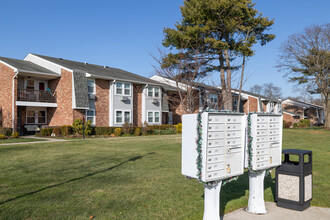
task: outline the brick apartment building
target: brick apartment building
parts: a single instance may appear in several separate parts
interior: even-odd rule
[[[282,104],[283,112],[283,119],[288,122],[295,123],[299,123],[301,119],[309,119],[311,123],[312,126],[315,126],[324,124],[325,117],[324,114],[324,110],[322,106],[317,105],[305,102],[288,99],[284,100],[283,100]]]
[[[270,98],[249,92],[245,91],[241,91],[240,107],[239,112],[243,112],[247,114],[250,112],[265,112],[281,114],[282,112],[281,103],[281,99]],[[195,86],[200,95],[199,104],[199,109],[205,109],[205,107],[210,109],[221,110],[221,106],[217,105],[220,101],[221,89],[200,83],[196,83]],[[153,75],[151,79],[160,83],[168,85],[172,87],[177,87],[175,81],[161,76]],[[234,89],[232,90],[233,104],[233,110],[236,111],[238,103],[239,91]],[[186,90],[187,86],[184,83],[180,82],[178,84],[179,89]],[[184,113],[179,109],[173,109],[173,114],[177,115],[181,115]]]
[[[21,132],[28,130],[37,130],[42,126],[50,126],[71,125],[75,119],[85,117],[96,126],[122,126],[125,121],[140,127],[145,121],[152,125],[172,123],[166,96],[167,92],[176,91],[172,87],[120,69],[80,62],[29,53],[23,60],[0,57],[0,107],[2,119],[2,126],[12,128]]]

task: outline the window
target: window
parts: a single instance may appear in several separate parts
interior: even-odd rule
[[[124,94],[126,95],[130,95],[130,84],[126,83],[123,85],[125,85],[124,88]]]
[[[122,123],[122,111],[116,111],[116,123]]]
[[[126,122],[131,123],[131,112],[129,111],[123,111],[120,110],[116,111],[116,123],[118,124],[122,124]]]
[[[40,124],[45,124],[46,122],[46,112],[44,111],[37,111],[37,115],[38,119],[37,123]]]
[[[94,94],[95,92],[95,81],[93,80],[87,80],[88,89],[88,93],[90,93]]]
[[[150,97],[159,98],[160,96],[160,88],[158,87],[148,86],[148,97]]]
[[[154,89],[154,97],[157,97],[158,99],[159,95],[159,89],[160,88],[156,87]]]
[[[27,112],[26,123],[29,124],[34,124],[36,120],[35,114],[35,110],[28,110]]]
[[[91,110],[86,110],[86,119],[87,121],[91,121],[91,124],[94,125],[95,125],[95,110],[93,109],[89,109]]]
[[[155,112],[155,123],[159,123],[160,119],[159,114],[159,112]]]
[[[238,97],[234,97],[233,100],[233,111],[236,112],[237,110],[238,101]]]
[[[218,101],[218,96],[215,94],[209,94],[208,97],[208,106],[211,110],[212,109],[216,108]]]
[[[36,109],[27,109],[26,114],[26,123],[29,124],[46,124],[47,122],[46,114],[46,110]]]
[[[34,80],[27,80],[26,83],[26,89],[29,90],[34,90]]]
[[[123,95],[130,96],[131,94],[131,84],[129,83],[116,82],[116,95]]]
[[[160,121],[160,112],[148,112],[148,123],[159,123]]]
[[[148,112],[148,123],[153,123],[153,112]]]
[[[148,97],[153,97],[153,87],[149,86],[148,89]]]

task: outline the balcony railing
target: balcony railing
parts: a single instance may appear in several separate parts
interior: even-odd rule
[[[55,91],[47,90],[46,91],[42,90],[21,89],[18,89],[18,93],[17,100],[19,101],[36,102],[40,102],[55,103],[57,102],[56,95]]]

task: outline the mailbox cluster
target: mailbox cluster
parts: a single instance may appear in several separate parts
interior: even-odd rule
[[[246,151],[246,140],[247,116],[242,113],[229,113],[205,112],[201,114],[202,138],[202,163],[201,177],[202,181],[206,182],[224,179],[243,174],[244,170],[244,158]],[[281,161],[282,119],[282,115],[263,115],[253,114],[251,117],[253,127],[251,127],[253,139],[253,169],[258,170],[280,165]],[[193,178],[197,178],[198,169],[196,162],[198,155],[196,148],[196,140],[198,136],[197,131],[197,114],[183,115],[182,140],[182,174]]]
[[[252,170],[263,170],[268,168],[277,166],[281,165],[282,144],[282,116],[280,115],[251,114],[251,130],[253,151],[252,154]]]

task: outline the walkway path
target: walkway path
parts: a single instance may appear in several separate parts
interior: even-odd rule
[[[292,220],[330,220],[330,208],[316,207],[310,207],[303,211],[297,211],[289,209],[282,208],[277,206],[276,203],[270,202],[266,202],[266,208],[268,211],[268,213],[264,215],[256,215],[246,212],[243,208],[227,214],[225,216],[221,216],[221,220],[287,220],[285,219]]]
[[[8,143],[0,144],[0,146],[3,145],[20,145],[33,144],[46,143],[53,142],[57,142],[70,141],[68,140],[63,139],[47,138],[43,137],[27,136],[22,136],[19,138],[30,138],[43,140],[45,141],[38,141],[24,142],[12,143]]]

